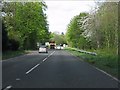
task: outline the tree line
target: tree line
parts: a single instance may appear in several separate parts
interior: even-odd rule
[[[71,20],[67,27],[67,32],[66,34],[67,42],[69,46],[87,50],[88,49],[96,49],[94,50],[103,49],[109,51],[113,50],[114,52],[114,53],[118,54],[118,2],[102,2],[100,3],[96,3],[96,7],[89,13],[84,12],[79,14],[79,15],[74,16]]]
[[[37,42],[44,43],[44,42],[49,40],[50,36],[50,34],[48,30],[49,29],[47,21],[47,14],[46,16],[45,11],[47,8],[47,4],[46,6],[45,2],[3,2],[2,5],[3,6],[2,11],[2,47],[3,51],[8,50],[14,50],[23,49],[21,50],[28,49],[36,49],[37,47]]]
[[[67,44],[65,34],[63,32],[59,33],[61,32],[51,32],[50,37],[50,41],[55,41],[56,45],[60,45]]]

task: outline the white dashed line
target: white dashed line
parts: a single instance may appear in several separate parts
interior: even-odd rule
[[[46,58],[43,60],[43,62],[48,59]]]
[[[41,62],[38,64],[36,65],[25,73],[26,74],[28,74],[40,65],[40,63],[43,63]],[[54,50],[51,54],[41,61],[44,61],[43,62],[47,60],[54,52],[55,54],[55,52]]]
[[[8,89],[12,88],[12,86],[8,86],[4,89],[2,90],[10,90]]]
[[[16,78],[17,81],[22,80],[20,78]]]
[[[31,72],[33,70],[41,64],[38,64],[36,65],[28,71],[25,73],[27,74]]]
[[[51,56],[51,55],[55,53],[55,51],[53,51],[47,58]]]

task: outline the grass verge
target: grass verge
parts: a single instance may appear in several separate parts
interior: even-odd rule
[[[2,60],[8,59],[11,58],[25,54],[29,53],[29,51],[25,51],[24,50],[20,51],[6,51],[2,53]]]
[[[106,52],[106,51],[99,50],[95,51],[97,54],[97,56],[92,55],[83,53],[81,53],[72,48],[66,48],[65,50],[69,51],[71,53],[76,56],[80,58],[84,61],[90,63],[91,65],[95,65],[94,66],[99,68],[100,69],[101,69],[115,77],[118,78],[118,56],[114,54]]]

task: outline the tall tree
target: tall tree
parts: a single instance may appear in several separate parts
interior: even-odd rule
[[[62,44],[60,45],[67,44],[65,36],[63,33],[59,34],[54,32],[55,33],[51,33],[51,37],[50,40],[56,41],[54,42],[58,45]]]
[[[80,13],[80,14],[76,16],[72,19],[68,25],[67,30],[66,36],[68,43],[70,46],[79,48],[84,49],[84,44],[86,43],[86,39],[85,38],[82,34],[84,31],[83,26],[82,28],[82,24],[84,20],[88,14],[89,13]],[[81,39],[82,41],[85,43],[81,43]]]
[[[97,5],[93,11],[86,15],[82,15],[85,17],[82,17],[81,14],[79,16],[77,15],[71,20],[68,26],[67,31],[67,35],[66,33],[67,39],[67,40],[70,46],[74,47],[78,46],[83,49],[86,48],[86,50],[89,46],[89,48],[100,49],[106,49],[108,52],[111,51],[112,48],[113,52],[117,54],[118,52],[118,3],[116,2],[103,2],[101,3],[96,3],[96,5]],[[79,25],[77,24],[77,20],[79,20]]]
[[[45,11],[47,7],[45,3],[43,2],[11,2],[9,3],[4,3],[3,11],[7,14],[3,17],[5,17],[4,21],[5,20],[7,27],[8,34],[9,38],[15,39],[20,42],[20,48],[25,49],[35,49],[36,47],[36,43],[39,42],[44,42],[48,40],[49,38],[49,34],[47,21],[47,17],[45,13],[44,14],[44,9]]]

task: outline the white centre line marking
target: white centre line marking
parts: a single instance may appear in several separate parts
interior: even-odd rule
[[[40,65],[40,63],[43,63],[41,62],[38,64],[36,65],[25,73],[26,74],[28,74]],[[55,53],[55,51],[53,51],[49,56],[42,60],[43,62],[48,59],[51,55]]]
[[[20,78],[16,78],[17,81],[22,80]]]
[[[43,62],[48,59],[47,58],[47,56],[44,60],[43,58]]]
[[[43,60],[43,62],[49,58],[49,57],[55,53],[55,51],[52,52],[52,53]]]
[[[8,89],[12,88],[12,86],[8,86],[4,89],[2,90],[10,90]]]
[[[49,57],[55,53],[55,51],[54,51],[47,57]]]
[[[27,74],[31,72],[33,70],[41,64],[38,64],[36,65],[28,71],[25,73]]]

